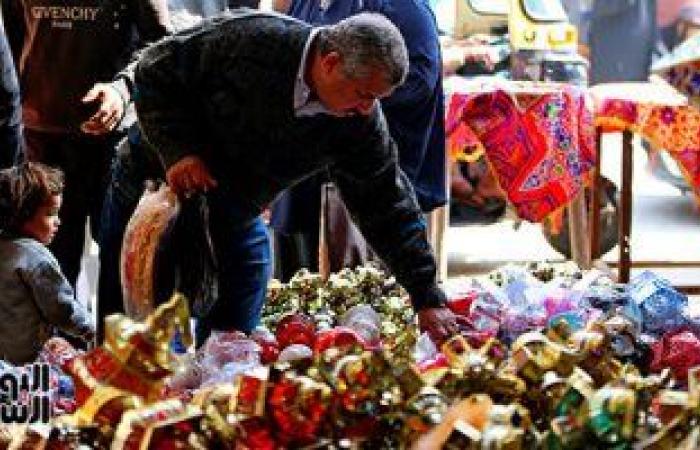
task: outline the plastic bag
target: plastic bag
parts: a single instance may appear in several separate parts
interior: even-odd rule
[[[168,380],[167,386],[170,393],[176,394],[206,386],[221,383],[230,382],[239,374],[261,365],[261,347],[253,340],[247,337],[243,333],[237,332],[214,331],[194,356],[185,355],[182,360],[184,367]]]
[[[130,317],[141,321],[159,304],[169,299],[174,291],[182,292],[189,299],[192,315],[199,318],[206,316],[216,300],[218,293],[217,263],[209,232],[208,206],[204,195],[197,195],[181,203],[167,186],[163,185],[158,189],[145,191],[127,226],[122,247],[120,268],[125,310]]]
[[[167,186],[163,185],[156,191],[146,189],[126,227],[122,246],[120,268],[120,273],[125,310],[128,315],[137,320],[143,320],[155,307],[154,265],[159,244],[162,236],[171,225],[180,208],[177,198]]]
[[[340,324],[353,330],[359,334],[366,344],[371,345],[378,345],[381,338],[381,318],[377,312],[370,306],[365,304],[360,304],[352,307],[342,318]]]
[[[657,336],[687,324],[687,320],[683,313],[688,304],[688,298],[674,289],[668,281],[649,271],[645,271],[633,279],[628,286],[628,291],[630,296],[640,308],[643,316],[643,327],[645,332]]]

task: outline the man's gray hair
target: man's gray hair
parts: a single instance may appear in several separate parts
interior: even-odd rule
[[[385,76],[387,82],[394,86],[400,85],[404,81],[408,71],[408,53],[403,39],[397,27],[384,16],[376,13],[362,13],[346,18],[334,25],[322,28],[317,36],[318,48],[322,55],[334,51],[339,53],[342,59],[342,68],[344,75],[351,79],[356,79],[368,76],[372,70],[380,70]]]

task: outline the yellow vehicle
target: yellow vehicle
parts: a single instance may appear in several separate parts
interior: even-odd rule
[[[521,79],[537,81],[559,81],[584,86],[588,84],[588,65],[586,60],[578,54],[578,34],[575,26],[571,24],[565,11],[559,0],[510,0],[510,7],[508,19],[509,38],[512,51],[511,60],[511,76],[515,79]]]
[[[435,5],[436,17],[441,28],[456,40],[472,40],[475,35],[487,35],[488,38],[479,38],[478,43],[487,42],[492,46],[502,46],[506,48],[506,55],[503,62],[490,71],[473,63],[467,63],[456,73],[467,76],[482,75],[504,76],[514,80],[555,81],[584,86],[588,84],[588,61],[578,54],[578,33],[576,27],[572,25],[560,0],[439,0]],[[600,191],[604,193],[601,203],[601,248],[594,256],[607,252],[615,245],[617,236],[616,189],[614,185],[606,181]],[[546,224],[542,230],[551,246],[570,257],[568,224],[564,223],[560,233],[554,233]],[[485,218],[490,216],[491,202],[495,211],[499,211],[495,199],[487,198],[486,207],[482,207],[480,212]],[[471,175],[479,163],[470,163],[467,172]]]
[[[560,0],[437,0],[435,7],[437,19],[441,28],[456,39],[468,38],[478,34],[489,36],[494,45],[500,45],[499,37],[506,38],[510,51],[510,78],[521,79],[537,81],[555,81],[568,82],[581,85],[587,82],[587,62],[577,54],[578,38],[576,27],[570,23]]]
[[[508,17],[508,26],[511,45],[514,50],[548,50],[575,53],[577,49],[578,39],[576,27],[569,23],[568,17],[559,0],[510,0],[510,13]]]
[[[509,0],[457,0],[455,1],[446,3],[447,7],[452,10],[450,16],[454,21],[451,34],[456,38],[463,38],[478,34],[506,34],[508,25]]]
[[[464,38],[477,34],[504,34],[509,30],[511,31],[510,40],[514,49],[535,50],[575,50],[577,42],[576,28],[569,23],[566,13],[559,0],[437,0],[434,6],[441,28],[455,38]]]

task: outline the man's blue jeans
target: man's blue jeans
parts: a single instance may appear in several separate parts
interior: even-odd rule
[[[271,253],[267,228],[261,217],[246,218],[235,200],[222,189],[215,189],[207,195],[210,212],[210,231],[219,270],[219,299],[207,316],[197,322],[197,340],[200,344],[212,330],[229,330],[233,329],[249,333],[258,325],[265,298],[268,281],[271,274]]]
[[[219,287],[219,298],[206,318],[197,321],[197,341],[200,346],[212,330],[238,330],[248,333],[258,325],[271,269],[271,254],[267,229],[260,217],[246,218],[235,200],[222,189],[216,189],[207,195],[210,212],[210,232],[218,263]],[[111,181],[107,190],[102,217],[102,232],[100,284],[98,306],[100,320],[110,313],[123,311],[119,273],[120,248],[126,225],[143,191],[146,180],[150,178],[162,178],[162,172],[143,156],[144,149],[139,135],[131,130],[129,138],[129,146],[119,150],[112,166]]]

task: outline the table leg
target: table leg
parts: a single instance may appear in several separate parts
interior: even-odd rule
[[[592,264],[587,228],[587,215],[585,197],[585,189],[582,188],[578,194],[576,195],[567,209],[567,213],[570,233],[570,246],[572,250],[572,257],[575,263],[582,269],[586,270],[591,268]]]
[[[426,213],[427,229],[427,236],[434,253],[437,266],[437,279],[439,283],[446,281],[448,272],[447,261],[447,253],[444,244],[444,237],[446,229],[449,225],[448,220],[448,212],[449,204],[438,208],[427,214]]]
[[[632,144],[633,134],[629,131],[624,131],[622,138],[622,165],[621,198],[619,212],[619,228],[618,232],[619,244],[619,256],[618,281],[622,283],[629,282],[630,275],[631,257],[630,238],[631,234],[632,210],[632,185],[633,163],[633,148]]]
[[[319,228],[319,237],[318,260],[319,273],[323,280],[328,280],[330,273],[329,244],[330,239],[327,220],[329,207],[328,202],[328,192],[331,187],[330,183],[323,183],[321,187],[321,206]]]
[[[598,257],[598,250],[600,247],[600,194],[600,183],[602,144],[602,132],[600,128],[596,128],[596,154],[595,165],[593,171],[591,183],[591,195],[589,209],[590,235],[590,251],[593,260]]]

